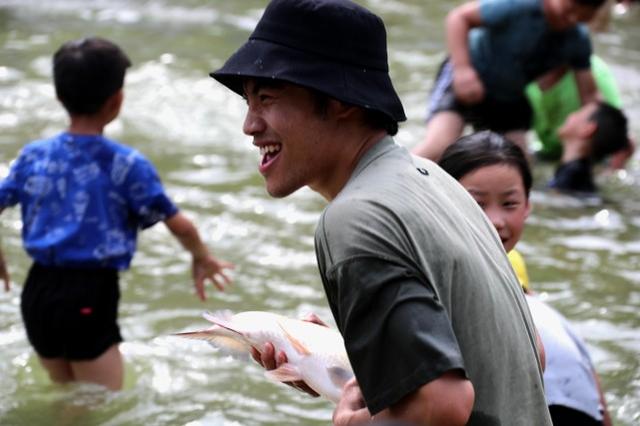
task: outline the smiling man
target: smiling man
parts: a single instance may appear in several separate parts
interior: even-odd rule
[[[465,189],[432,162],[413,156],[392,139],[405,115],[388,73],[385,26],[379,17],[348,0],[274,0],[269,4],[248,41],[211,76],[246,99],[248,107],[243,129],[261,153],[259,168],[271,196],[284,197],[307,185],[329,201],[320,219],[315,236],[317,260],[326,294],[357,378],[347,383],[332,418],[336,425],[356,424],[380,418],[395,418],[421,425],[549,425],[534,330],[525,300],[494,228]],[[261,362],[269,370],[286,361],[283,353],[263,352]]]

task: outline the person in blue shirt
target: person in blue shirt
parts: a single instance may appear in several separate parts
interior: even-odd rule
[[[231,281],[225,270],[233,266],[212,256],[192,222],[182,214],[166,194],[154,166],[138,151],[103,136],[103,128],[118,116],[123,100],[123,86],[126,70],[131,64],[125,53],[111,41],[95,37],[67,42],[53,56],[53,70],[56,95],[68,113],[71,121],[67,130],[54,136],[27,144],[12,164],[8,176],[0,182],[0,212],[6,207],[21,204],[23,246],[33,260],[21,297],[21,310],[28,338],[53,382],[62,383],[74,381],[93,382],[114,390],[122,388],[124,373],[119,344],[122,340],[117,321],[119,294],[118,272],[128,268],[135,251],[137,232],[162,221],[192,256],[192,273],[197,294],[204,301],[204,280],[211,280],[220,291]],[[10,290],[9,274],[0,251],[0,276],[5,282],[5,290]]]
[[[567,66],[574,72],[581,101],[585,104],[597,98],[597,90],[590,68],[591,43],[587,28],[579,23],[588,22],[605,0],[479,0],[466,3],[452,10],[446,18],[446,32],[449,57],[442,64],[431,93],[425,139],[413,148],[413,153],[437,161],[445,149],[461,135],[466,124],[471,124],[477,130],[487,129],[504,134],[525,150],[526,132],[530,127],[532,112],[524,93],[526,85],[535,80],[545,87],[550,87],[558,77],[556,69]]]

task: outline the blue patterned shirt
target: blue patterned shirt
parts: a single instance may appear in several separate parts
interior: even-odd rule
[[[23,224],[22,235],[25,249],[36,262],[50,266],[109,267],[122,270],[128,268],[135,250],[138,229],[144,229],[177,213],[177,208],[167,196],[153,165],[136,150],[98,135],[77,135],[64,132],[52,138],[35,141],[25,146],[11,167],[9,175],[0,184],[0,209],[20,203]]]

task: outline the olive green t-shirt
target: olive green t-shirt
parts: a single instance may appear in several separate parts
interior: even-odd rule
[[[492,224],[462,186],[431,161],[415,157],[386,137],[364,154],[346,186],[323,212],[316,233],[316,254],[327,297],[338,327],[343,335],[348,354],[369,409],[374,414],[390,406],[408,394],[452,369],[461,369],[474,385],[475,401],[470,424],[495,425],[550,425],[542,384],[533,325],[523,293]]]

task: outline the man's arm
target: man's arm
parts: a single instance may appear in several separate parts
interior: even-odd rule
[[[206,299],[204,284],[206,279],[211,280],[216,287],[222,291],[226,285],[230,283],[231,279],[224,273],[224,269],[233,268],[233,264],[224,261],[220,261],[210,254],[209,249],[203,243],[197,230],[191,221],[179,211],[170,218],[164,221],[170,231],[178,240],[185,249],[191,253],[192,257],[192,275],[198,297],[202,300]]]
[[[448,426],[465,425],[471,414],[475,396],[473,387],[470,381],[466,379],[460,371],[451,370],[406,396],[397,403],[375,415],[374,419],[391,419],[405,421],[413,425],[439,425]],[[336,408],[333,415],[333,421],[335,426],[344,426],[362,423],[372,419],[365,405],[362,395],[354,378],[344,386],[343,395]]]

